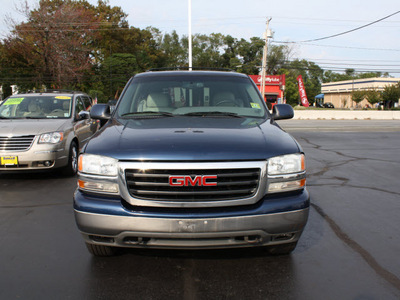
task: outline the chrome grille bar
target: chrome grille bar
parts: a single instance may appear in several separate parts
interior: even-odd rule
[[[14,136],[10,137],[0,136],[0,151],[24,151],[28,150],[31,146],[34,140],[35,136],[34,135],[30,135],[28,136]]]
[[[174,207],[199,207],[231,206],[251,204],[255,203],[264,196],[267,178],[266,173],[266,161],[256,161],[248,162],[243,162],[119,162],[119,175],[121,186],[121,195],[130,205],[139,206]],[[202,179],[206,178],[204,183]]]

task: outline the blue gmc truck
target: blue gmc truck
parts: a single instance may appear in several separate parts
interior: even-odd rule
[[[84,238],[89,252],[97,256],[113,256],[120,247],[175,249],[206,249],[262,246],[269,254],[289,254],[294,250],[308,219],[310,200],[306,185],[305,157],[302,149],[296,140],[277,125],[276,120],[293,118],[293,109],[287,104],[278,104],[269,112],[254,82],[246,75],[233,72],[211,71],[151,71],[134,76],[127,84],[112,114],[107,104],[96,104],[91,111],[91,117],[100,120],[104,125],[84,147],[79,157],[78,187],[74,195],[74,209],[77,225]]]

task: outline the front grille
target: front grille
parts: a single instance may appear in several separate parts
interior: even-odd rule
[[[10,137],[0,136],[0,151],[25,151],[29,149],[30,148],[35,137],[34,135],[29,135],[25,136],[14,136]]]
[[[185,170],[141,169],[127,169],[125,172],[127,187],[130,195],[135,198],[152,200],[182,202],[211,201],[222,201],[227,200],[244,199],[256,195],[260,180],[260,168],[251,168],[249,169],[207,169]],[[181,182],[184,182],[184,178],[190,178],[194,182],[202,176],[216,176],[218,179],[211,179],[209,183],[217,183],[216,186],[203,186],[200,182],[200,178],[196,184],[191,183],[180,186],[170,186],[170,176],[180,178]]]

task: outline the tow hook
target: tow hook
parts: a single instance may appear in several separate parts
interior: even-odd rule
[[[260,243],[261,241],[261,237],[259,236],[245,236],[244,239],[245,242],[252,244]]]

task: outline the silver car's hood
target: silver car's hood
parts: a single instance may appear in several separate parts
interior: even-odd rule
[[[70,123],[72,121],[69,119],[7,119],[0,119],[0,136],[6,136],[29,135],[36,135],[56,131],[63,131],[66,123]]]

